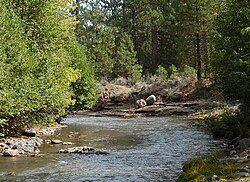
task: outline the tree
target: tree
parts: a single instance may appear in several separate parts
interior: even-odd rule
[[[138,72],[140,66],[134,66],[137,62],[135,57],[136,53],[133,48],[133,46],[129,36],[125,34],[121,27],[120,21],[121,19],[121,7],[122,3],[119,1],[114,1],[94,0],[96,1],[79,0],[78,4],[80,11],[78,16],[79,24],[76,31],[77,33],[78,41],[87,48],[87,57],[93,64],[95,68],[95,73],[99,80],[100,79],[105,78],[125,76],[125,77],[129,76],[133,77],[134,73],[131,72]],[[125,70],[121,71],[121,68]]]
[[[156,70],[159,63],[158,61],[159,57],[158,53],[159,45],[159,25],[162,20],[162,13],[158,10],[159,2],[160,1],[139,0],[135,1],[126,1],[126,7],[125,5],[123,16],[126,16],[122,19],[125,21],[126,27],[123,29],[132,36],[136,52],[137,50],[137,57],[139,61],[143,66],[144,72],[149,72],[154,73]]]
[[[180,62],[185,62],[185,59],[189,61],[187,62],[197,68],[197,79],[201,81],[202,75],[203,64],[207,65],[208,59],[208,55],[207,34],[211,27],[213,18],[216,13],[217,1],[201,0],[202,1],[195,0],[181,1],[183,0],[179,0],[175,1],[174,0],[172,5],[174,9],[176,14],[175,14],[177,26],[177,34],[178,36],[176,40],[177,44],[177,50],[179,55],[178,58],[183,60]]]
[[[114,53],[114,58],[115,62],[114,67],[113,74],[117,77],[121,76],[125,78],[131,78],[136,81],[138,81],[141,77],[142,68],[138,63],[137,65],[136,53],[134,50],[133,43],[130,36],[128,34],[124,33],[123,33],[119,36],[117,36],[117,41],[116,39],[117,44],[116,45],[116,49]]]
[[[213,74],[215,81],[221,90],[224,95],[231,100],[238,100],[242,103],[248,108],[250,107],[250,95],[249,97],[250,89],[250,54],[249,50],[250,44],[250,35],[245,31],[249,28],[250,14],[250,2],[247,0],[227,0],[226,5],[216,19],[215,25],[215,29],[216,33],[214,36],[215,47],[214,54],[212,62]]]
[[[90,1],[83,0],[79,1],[80,11],[80,15],[78,16],[79,22],[77,29],[77,36],[79,43],[87,47],[87,58],[91,61],[95,68],[95,74],[99,79],[103,77],[107,76],[112,72],[113,66],[113,62],[111,56],[113,48],[114,50],[115,42],[114,33],[112,28],[106,25],[106,12],[102,10],[101,6],[100,1]]]
[[[13,134],[26,125],[33,123],[48,123],[54,121],[64,115],[69,105],[73,104],[72,96],[71,83],[76,81],[80,74],[80,70],[74,69],[72,66],[73,57],[72,50],[68,45],[73,41],[75,23],[73,18],[68,17],[68,2],[57,0],[46,0],[42,1],[36,0],[31,1],[25,0],[2,0],[0,6],[0,20],[1,24],[0,31],[0,100],[0,133],[5,134]]]

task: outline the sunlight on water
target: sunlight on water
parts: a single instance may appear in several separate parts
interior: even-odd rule
[[[41,149],[43,155],[39,157],[29,158],[25,157],[17,158],[0,158],[0,167],[1,175],[0,180],[27,181],[110,181],[175,181],[178,176],[181,172],[183,162],[192,157],[197,156],[209,151],[214,150],[219,146],[220,142],[213,139],[208,135],[199,129],[189,126],[187,121],[181,121],[175,118],[157,117],[144,118],[124,119],[109,117],[70,116],[62,122],[70,126],[64,129],[57,134],[53,138],[74,142],[74,146],[86,145],[99,149],[103,149],[109,151],[111,155],[90,155],[66,154],[59,154],[58,149],[70,147],[58,145],[56,146],[44,145]]]

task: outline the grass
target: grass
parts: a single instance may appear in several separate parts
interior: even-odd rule
[[[218,163],[218,158],[223,156],[222,155],[221,153],[211,153],[204,156],[190,160],[184,163],[183,170],[184,171],[177,181],[178,182],[200,182],[209,177],[209,176],[216,175],[226,180],[227,179],[235,179],[235,174],[237,171],[241,166],[241,164],[233,163],[228,164],[224,165]]]

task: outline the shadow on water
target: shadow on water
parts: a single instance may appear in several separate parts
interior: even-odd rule
[[[70,116],[63,122],[69,126],[56,134],[53,138],[75,143],[74,146],[91,146],[98,149],[108,150],[111,155],[93,155],[61,154],[57,153],[59,149],[70,147],[59,145],[53,146],[47,145],[43,145],[41,149],[41,157],[0,158],[0,180],[19,181],[137,181],[175,181],[181,172],[182,164],[184,161],[212,150],[216,150],[220,146],[220,141],[217,141],[199,129],[191,127],[187,122],[179,120],[175,118],[157,117],[143,118],[125,119],[109,117]]]

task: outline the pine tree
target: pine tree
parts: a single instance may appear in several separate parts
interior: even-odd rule
[[[136,81],[140,79],[141,77],[142,68],[137,62],[136,53],[134,50],[133,43],[130,36],[128,34],[124,33],[119,36],[117,36],[117,38],[116,42],[117,42],[116,46],[116,50],[114,53],[114,59],[115,61],[113,75],[114,73],[115,77],[131,78]]]
[[[250,99],[249,95],[250,91],[250,49],[250,35],[246,32],[249,27],[250,15],[250,2],[247,0],[226,0],[226,5],[216,19],[215,28],[216,34],[214,35],[215,47],[213,59],[212,63],[213,73],[216,82],[219,87],[224,95],[231,100],[238,100],[242,103],[248,108],[250,107]]]
[[[195,0],[181,1],[183,0],[179,0],[175,1],[174,0],[172,5],[175,11],[177,34],[178,36],[176,40],[177,44],[177,50],[179,53],[179,59],[181,59],[181,62],[185,62],[196,67],[197,71],[197,79],[201,81],[202,75],[202,64],[206,65],[208,60],[207,49],[208,45],[207,44],[207,33],[211,27],[213,18],[216,13],[217,1],[201,0],[202,1]]]

